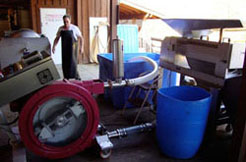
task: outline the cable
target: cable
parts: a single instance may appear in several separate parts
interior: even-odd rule
[[[8,126],[13,124],[17,122],[19,118],[19,116],[17,116],[14,120],[8,123],[0,123],[0,126]]]

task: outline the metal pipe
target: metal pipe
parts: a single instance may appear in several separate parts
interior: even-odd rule
[[[107,132],[107,134],[108,138],[123,137],[124,137],[128,135],[142,132],[151,131],[155,126],[151,123],[147,123],[139,125],[138,125],[125,128],[117,129],[113,131],[109,132]]]
[[[104,88],[114,88],[112,87],[116,88],[114,87],[120,87],[127,86],[127,81],[126,80],[122,80],[120,83],[115,81],[110,81],[110,80],[106,82],[104,82]]]
[[[113,53],[112,51],[113,57],[113,73],[115,80],[115,81],[120,83],[121,82],[123,77],[124,77],[124,68],[123,51],[123,41],[119,39],[118,40],[118,36],[116,39],[113,39]]]
[[[139,133],[151,131],[155,128],[155,123],[147,123],[143,124],[130,127],[118,129],[114,130],[115,131],[106,132],[106,134],[102,135],[97,135],[95,138],[97,142],[97,143],[103,152],[104,151],[111,150],[114,146],[112,142],[111,143],[110,138],[122,137],[126,137],[125,136],[137,133]]]
[[[143,56],[138,56],[140,57],[136,57],[128,61],[135,61],[141,59],[142,59],[146,61],[151,64],[153,68],[152,72],[149,73],[143,76],[131,79],[127,79],[122,81],[123,82],[112,81],[104,82],[104,87],[107,88],[119,87],[126,86],[134,86],[142,84],[147,82],[155,78],[158,74],[158,67],[157,63],[153,60],[147,57]]]

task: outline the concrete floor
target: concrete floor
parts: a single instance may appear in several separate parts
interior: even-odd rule
[[[99,66],[96,64],[79,64],[77,68],[78,70],[78,72],[81,78],[81,80],[87,80],[98,79],[99,77]],[[62,78],[63,78],[62,69],[61,65],[57,65],[57,68],[59,73],[61,77]]]
[[[152,161],[155,162],[177,162],[181,161],[200,162],[226,162],[231,142],[231,138],[223,138],[226,136],[217,136],[209,140],[205,140],[197,154],[191,159],[185,160],[181,160],[170,158],[160,152],[155,136],[155,131],[146,133],[134,135],[119,139],[113,139],[114,149],[113,149],[111,157],[108,159],[103,160],[98,156],[98,152],[93,148],[89,148],[78,154],[72,157],[55,161],[67,162],[97,162],[101,161],[114,162],[139,162],[137,161],[146,162]],[[129,126],[132,126],[132,122],[136,114],[136,109],[128,109],[124,116],[121,114],[121,110],[115,109],[110,101],[105,100],[103,95],[98,95],[100,96],[95,96],[100,110],[100,121],[110,130],[117,128],[121,128]],[[4,132],[0,130],[0,158],[1,162],[5,161],[8,162],[13,161],[12,153],[12,149],[10,145],[8,145],[8,138]],[[92,64],[86,65],[79,65],[79,73],[82,80],[98,79],[99,73],[98,65]],[[140,117],[137,123],[151,122],[155,119],[155,115],[149,111],[144,111]],[[27,151],[27,161],[36,162],[42,162],[53,161],[55,160],[51,160],[43,159],[32,154],[31,152]],[[61,66],[57,66],[57,67],[61,74]]]

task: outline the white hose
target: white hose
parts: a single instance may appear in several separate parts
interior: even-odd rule
[[[140,57],[136,57],[128,61],[134,61],[143,59],[144,60],[148,62],[152,65],[153,69],[151,72],[143,76],[131,79],[128,80],[127,83],[128,86],[133,86],[140,85],[149,81],[153,80],[158,74],[158,66],[156,62],[148,57],[144,56],[138,56]]]
[[[115,81],[108,83],[110,82],[105,82],[104,85],[105,89],[107,87],[115,87],[130,86],[134,86],[142,84],[152,80],[158,75],[158,64],[153,60],[145,56],[137,56],[139,57],[135,57],[129,60],[130,62],[138,60],[144,60],[151,64],[153,68],[153,70],[149,73],[143,76],[127,80],[127,79],[122,81],[121,83],[117,82],[113,82]]]

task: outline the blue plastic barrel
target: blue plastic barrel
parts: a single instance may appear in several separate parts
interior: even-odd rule
[[[162,88],[158,90],[157,103],[157,121],[156,134],[160,149],[165,154],[171,157],[183,159],[187,159],[194,156],[198,150],[203,139],[210,107],[211,99],[211,94],[201,88],[190,86],[180,86],[178,87]]]

